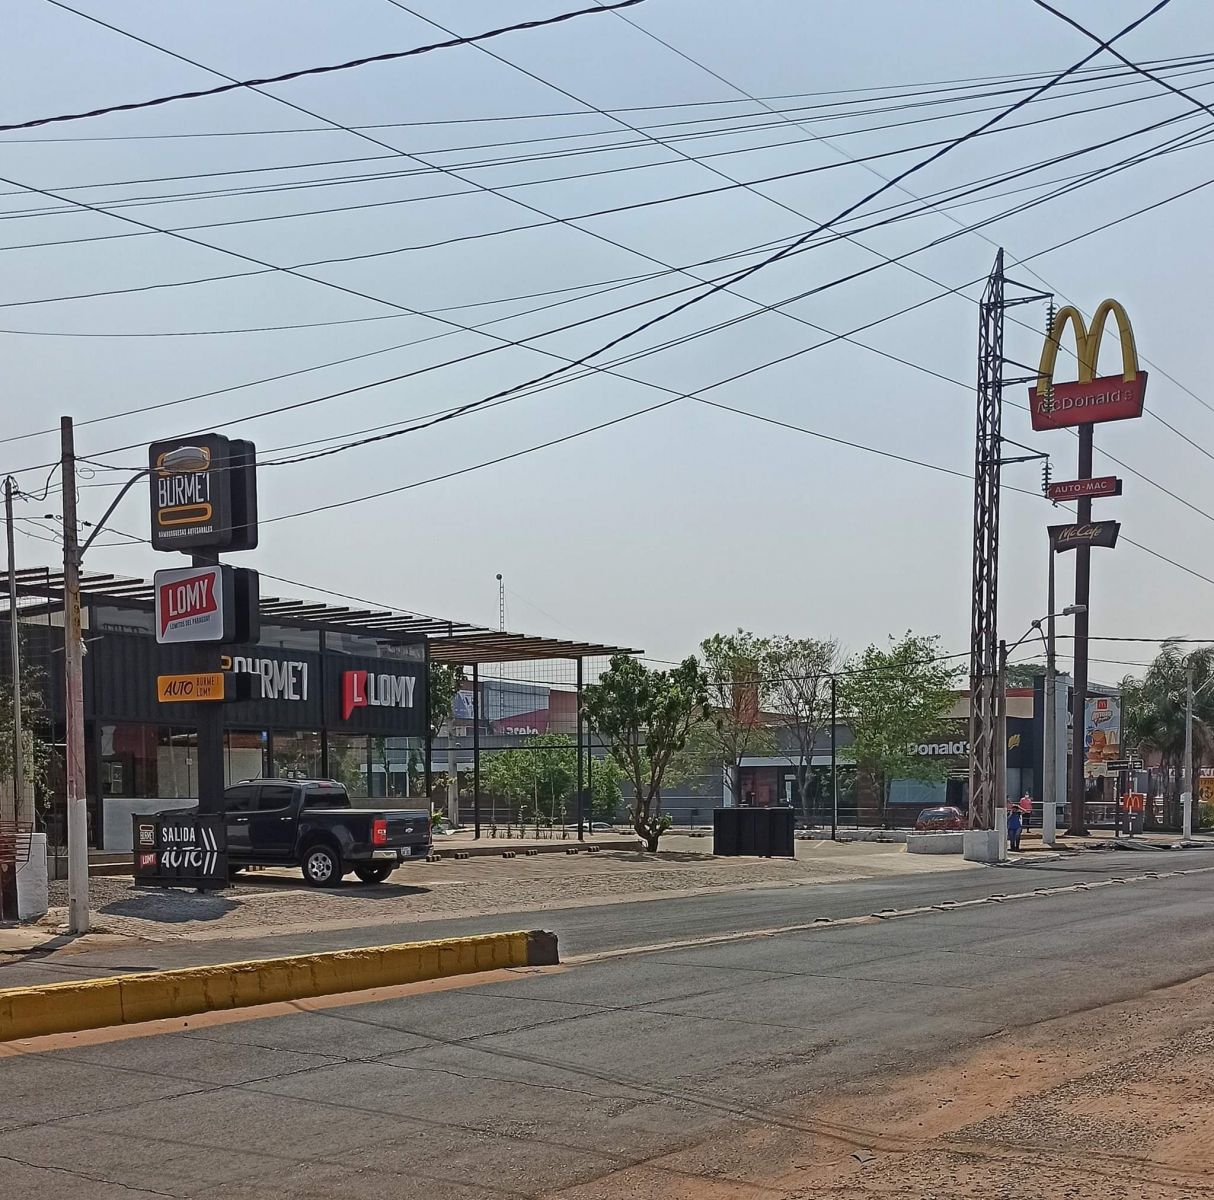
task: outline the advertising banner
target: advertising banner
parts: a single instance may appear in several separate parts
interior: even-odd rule
[[[1119,697],[1088,697],[1085,706],[1084,743],[1085,749],[1084,778],[1102,777],[1109,774],[1110,764],[1121,760],[1121,702]]]
[[[149,464],[152,548],[159,551],[248,550],[257,545],[257,516],[255,450],[251,442],[210,433],[155,442],[149,448]],[[175,457],[188,452],[189,470],[175,466]]]

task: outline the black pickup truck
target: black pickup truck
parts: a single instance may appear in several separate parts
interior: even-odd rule
[[[306,883],[316,887],[335,886],[351,870],[364,883],[381,883],[401,862],[428,856],[431,846],[430,811],[354,809],[344,785],[330,780],[273,779],[248,780],[225,789],[224,799],[228,862],[232,871],[247,866],[300,866]]]

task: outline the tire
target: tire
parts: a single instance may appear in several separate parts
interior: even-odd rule
[[[387,863],[355,867],[353,872],[363,884],[377,884],[382,883],[391,875],[395,864]]]
[[[312,887],[332,887],[340,884],[344,871],[339,850],[327,843],[314,843],[305,849],[302,856],[301,867],[305,882]]]

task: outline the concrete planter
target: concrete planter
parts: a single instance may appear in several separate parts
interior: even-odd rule
[[[16,875],[18,919],[23,922],[36,920],[47,914],[49,902],[46,835],[42,833],[31,834],[29,857],[24,861],[18,861]]]
[[[993,830],[968,830],[963,833],[963,856],[966,861],[993,863],[1006,861],[1006,838],[1003,829]]]
[[[962,855],[964,848],[964,842],[966,835],[964,831],[927,831],[907,833],[906,848],[908,853],[927,854]]]

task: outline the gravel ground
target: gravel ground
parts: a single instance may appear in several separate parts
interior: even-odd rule
[[[817,856],[806,852],[791,860],[715,859],[700,853],[668,852],[653,856],[627,851],[571,856],[551,854],[532,858],[475,860],[407,865],[380,886],[364,886],[350,880],[337,889],[316,890],[305,887],[296,872],[258,872],[215,896],[135,887],[128,877],[95,877],[89,885],[97,930],[148,939],[227,936],[255,929],[282,932],[290,929],[380,923],[560,907],[605,900],[634,899],[693,890],[841,880],[910,869],[956,868],[957,863],[909,862],[900,847],[834,849]],[[51,884],[51,909],[46,924],[62,923],[67,899],[64,881]]]

